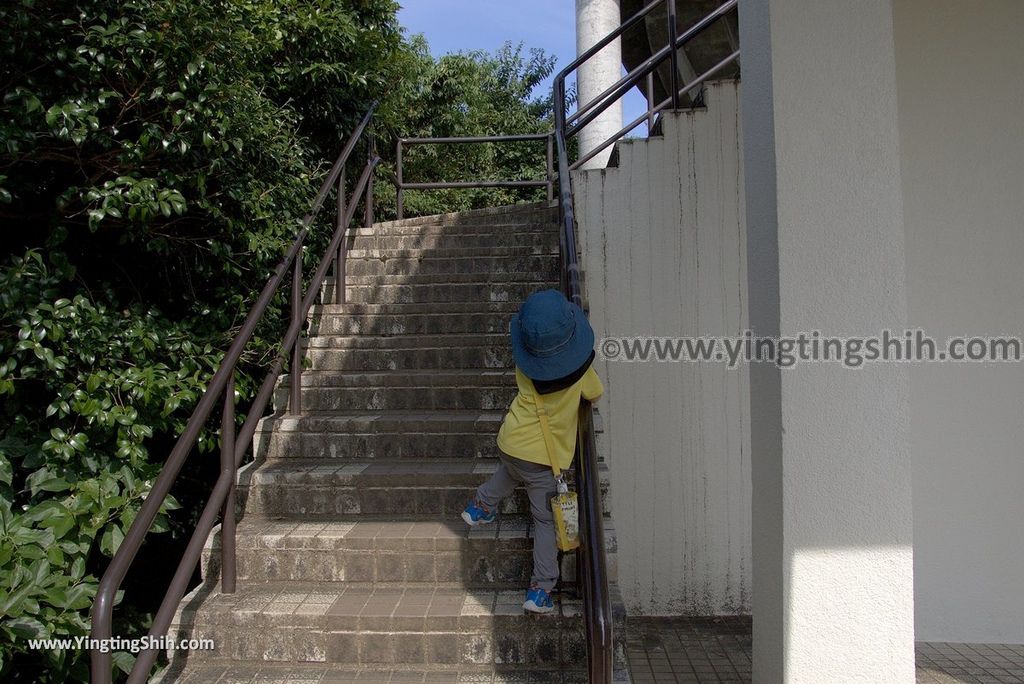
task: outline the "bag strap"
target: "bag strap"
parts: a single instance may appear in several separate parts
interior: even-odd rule
[[[561,478],[561,470],[557,463],[557,459],[553,436],[551,431],[548,414],[542,397],[531,380],[530,381],[535,399],[535,409],[542,431],[546,449],[553,474],[556,480]]]

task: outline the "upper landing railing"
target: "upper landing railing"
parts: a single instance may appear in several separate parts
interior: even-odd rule
[[[396,172],[393,181],[396,187],[397,219],[404,219],[404,194],[406,190],[468,189],[477,188],[523,188],[546,187],[548,202],[554,198],[554,183],[553,132],[534,134],[502,135],[467,137],[442,137],[398,138],[396,144]],[[541,180],[491,180],[435,182],[409,182],[404,179],[404,153],[406,148],[418,145],[454,145],[526,142],[544,141],[546,150],[546,169],[545,178]]]

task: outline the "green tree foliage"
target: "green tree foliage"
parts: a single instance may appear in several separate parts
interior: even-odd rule
[[[86,681],[86,651],[29,652],[27,638],[87,635],[88,610],[101,572],[120,543],[153,479],[253,298],[291,241],[325,167],[366,107],[393,79],[393,56],[406,51],[391,0],[312,1],[296,0],[25,0],[0,5],[0,219],[3,223],[0,300],[0,681]],[[276,302],[249,353],[237,388],[242,402],[251,397],[258,372],[281,329],[281,302]],[[131,604],[117,608],[122,636],[141,636],[145,627]],[[215,425],[201,439],[200,452],[216,447]],[[164,513],[153,530],[166,531],[172,518]],[[156,601],[165,588],[155,584]]]
[[[169,450],[258,292],[293,238],[328,163],[371,102],[381,100],[377,134],[383,155],[391,155],[394,135],[466,135],[546,131],[551,101],[532,98],[533,87],[551,72],[552,59],[508,45],[494,55],[479,53],[432,59],[422,38],[406,39],[396,21],[397,4],[390,0],[14,0],[0,4],[0,478],[0,681],[87,681],[87,652],[78,650],[29,651],[28,638],[85,636],[98,578],[121,543]],[[409,179],[540,178],[544,172],[543,144],[459,149],[421,148],[408,155]],[[272,304],[236,376],[241,419],[279,339],[287,314],[286,292]],[[173,540],[163,564],[172,568],[211,483],[205,481],[183,511],[169,498],[152,531]],[[410,214],[514,202],[521,192],[477,191],[460,193],[409,193]],[[162,598],[166,583],[155,578],[141,590],[126,591],[113,633],[128,637],[144,635],[151,607]],[[217,426],[207,425],[183,475],[216,458]],[[323,216],[307,247],[307,273],[329,235],[330,216]],[[378,184],[378,215],[393,211],[394,191],[384,182]],[[131,657],[118,654],[118,667],[131,667]]]

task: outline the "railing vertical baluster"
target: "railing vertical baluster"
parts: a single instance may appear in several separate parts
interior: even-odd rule
[[[397,219],[404,219],[404,198],[403,175],[403,139],[399,137],[396,144],[396,176],[397,182],[396,186],[397,208]]]
[[[335,292],[334,303],[340,305],[346,302],[346,247],[344,234],[339,245],[335,265]],[[337,209],[336,228],[344,230],[343,222],[346,211],[345,182],[345,171],[343,167],[338,179],[337,200]]]
[[[654,109],[655,105],[654,78],[653,70],[646,75],[646,92],[648,105],[647,114],[648,138],[652,135],[655,122],[655,114]]]
[[[235,592],[236,582],[236,548],[235,509],[237,473],[234,456],[236,427],[235,422],[234,376],[230,375],[225,390],[221,429],[221,467],[223,472],[230,473],[230,486],[223,505],[221,532],[221,573],[222,593],[229,594]]]
[[[300,331],[295,341],[292,351],[292,358],[290,372],[290,414],[298,416],[302,413],[301,398],[302,366],[303,350],[301,329],[302,301],[302,276],[303,246],[301,246],[296,255],[293,269],[292,290],[291,294],[292,302],[292,325],[300,325]]]
[[[551,202],[554,197],[554,134],[552,131],[546,139],[546,161],[547,201]]]
[[[372,171],[367,184],[364,215],[364,226],[368,228],[372,226],[374,222],[374,176]],[[371,135],[369,144],[368,155],[368,161],[372,162],[376,152],[376,147],[375,138]]]
[[[672,103],[672,107],[675,111],[679,109],[678,60],[678,51],[676,44],[678,34],[676,4],[676,0],[667,0],[668,13],[668,24],[669,44],[671,48],[670,56],[671,64],[670,84]]]

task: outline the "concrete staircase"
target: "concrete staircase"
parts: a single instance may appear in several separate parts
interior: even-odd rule
[[[204,582],[182,601],[171,635],[215,639],[215,651],[174,652],[162,682],[585,682],[585,649],[581,603],[573,597],[574,557],[563,559],[563,590],[555,616],[524,615],[521,605],[533,562],[529,507],[522,490],[507,500],[497,523],[471,532],[458,517],[476,486],[496,468],[495,435],[515,388],[507,331],[511,315],[530,292],[557,284],[557,211],[544,203],[388,222],[356,230],[350,241],[345,305],[334,304],[332,282],[311,314],[301,417],[288,413],[289,378],[282,377],[275,398],[275,414],[262,420],[254,444],[255,460],[240,472],[236,593],[219,592],[219,531],[208,541],[203,564]],[[615,586],[618,681],[626,681],[622,604]],[[614,576],[615,532],[606,520],[609,567]]]

